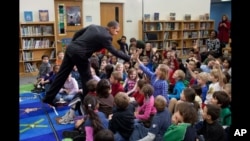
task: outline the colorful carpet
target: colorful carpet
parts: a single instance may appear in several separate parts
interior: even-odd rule
[[[29,92],[34,88],[34,84],[27,84],[23,85],[20,85],[19,88],[19,92],[22,93]]]
[[[22,141],[61,141],[62,139],[62,132],[65,130],[73,130],[74,126],[73,124],[61,125],[57,124],[55,118],[57,117],[56,113],[57,111],[58,115],[58,116],[62,116],[67,112],[69,108],[67,106],[63,107],[60,107],[56,108],[56,112],[50,107],[46,104],[42,103],[41,100],[43,96],[43,94],[39,94],[28,92],[26,93],[22,93],[20,94],[19,103],[19,125],[19,140]]]

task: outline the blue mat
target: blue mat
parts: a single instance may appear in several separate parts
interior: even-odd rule
[[[65,130],[73,130],[74,126],[74,124],[61,125],[57,124],[55,119],[57,116],[54,111],[53,109],[48,106],[48,105],[41,102],[42,94],[38,94],[27,92],[29,93],[24,93],[20,94],[19,105],[19,131],[19,140],[22,141],[61,141],[62,139],[62,132]],[[59,114],[58,116],[62,116],[68,111],[69,107],[65,106],[66,107],[60,107],[56,108],[57,113]]]

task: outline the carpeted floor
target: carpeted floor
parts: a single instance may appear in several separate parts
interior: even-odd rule
[[[19,92],[21,93],[30,92],[34,87],[34,85],[32,84],[22,84],[24,85],[20,85],[19,88]]]
[[[39,94],[28,92],[24,93],[20,93],[19,103],[19,124],[20,122],[19,129],[19,137],[20,141],[61,141],[62,139],[62,132],[66,130],[73,130],[74,126],[74,124],[61,125],[57,124],[55,118],[59,116],[62,116],[68,111],[69,107],[67,106],[62,107],[58,107],[56,108],[56,112],[54,112],[53,108],[49,107],[48,105],[41,102],[41,100],[43,96],[43,93]],[[55,115],[57,111],[58,115]]]

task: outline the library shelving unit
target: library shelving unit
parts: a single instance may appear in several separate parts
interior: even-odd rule
[[[177,42],[177,53],[180,58],[186,58],[189,53],[189,50],[195,46],[196,44],[200,49],[200,50],[205,47],[205,42],[208,37],[211,30],[214,30],[214,21],[212,20],[175,20],[167,21],[162,20],[158,21],[144,21],[142,25],[142,21],[139,21],[139,39],[152,43],[153,47],[157,48],[157,50],[164,50],[170,47],[173,42]]]
[[[55,62],[57,49],[56,47],[55,22],[22,22],[24,23],[20,23],[20,31],[19,58],[19,70],[20,76],[33,76],[38,74],[38,67],[40,66],[42,59],[41,60],[42,55],[48,55],[50,59],[50,63],[52,64]]]

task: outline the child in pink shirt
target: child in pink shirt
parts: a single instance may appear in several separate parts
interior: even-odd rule
[[[154,94],[154,89],[150,84],[146,84],[142,87],[141,91],[143,95],[144,93],[145,99],[144,97],[144,102],[142,106],[138,108],[137,113],[136,111],[135,116],[138,121],[143,121],[141,122],[145,123],[150,126],[150,122],[151,118],[155,115],[156,111],[156,108],[154,106],[154,99],[153,92]]]

